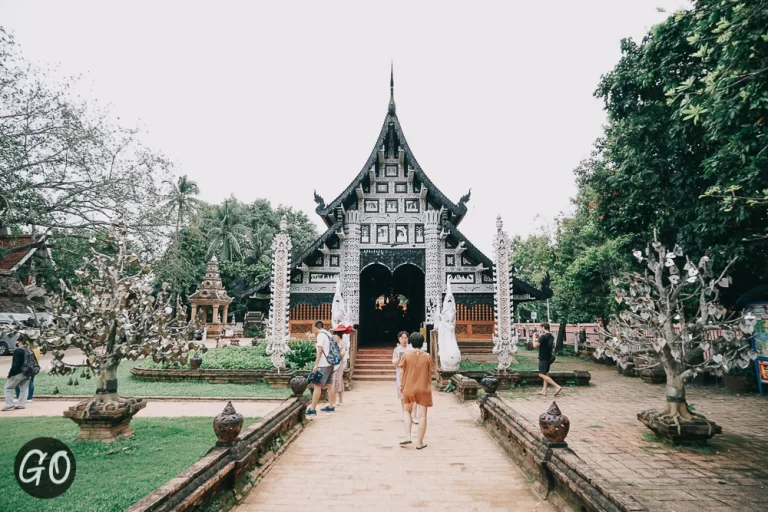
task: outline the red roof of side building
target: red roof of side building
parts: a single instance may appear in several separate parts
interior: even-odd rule
[[[1,253],[5,256],[0,257],[0,274],[11,274],[35,252],[36,248],[31,247],[33,240],[32,235],[22,235],[16,236],[0,235],[0,248],[8,250]],[[25,248],[25,249],[14,250],[15,248]]]

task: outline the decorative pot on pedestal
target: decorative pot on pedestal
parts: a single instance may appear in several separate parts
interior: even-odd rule
[[[543,413],[539,418],[539,423],[542,434],[547,441],[551,444],[561,445],[566,446],[565,439],[569,431],[570,421],[566,416],[562,414],[555,402],[553,402],[547,412]]]
[[[494,377],[484,377],[480,383],[483,386],[486,396],[496,396],[496,392],[499,386],[499,381]]]
[[[123,398],[114,393],[97,393],[95,396],[65,410],[63,415],[78,424],[80,428],[77,439],[110,442],[117,439],[130,437],[134,433],[130,427],[130,422],[135,415],[148,404],[141,398]]]
[[[216,446],[232,446],[237,439],[243,425],[243,416],[235,411],[231,401],[230,401],[221,413],[214,418],[213,427],[218,439]]]
[[[289,384],[294,396],[302,396],[307,389],[308,383],[306,377],[302,376],[296,376],[291,379]]]
[[[192,370],[196,370],[200,368],[202,362],[202,358],[197,354],[196,354],[189,360],[190,364],[190,367]]]

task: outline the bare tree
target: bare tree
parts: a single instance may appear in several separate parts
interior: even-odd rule
[[[685,397],[685,382],[703,372],[711,371],[719,375],[734,367],[745,368],[758,356],[751,348],[750,337],[755,325],[755,315],[728,312],[719,302],[720,291],[732,283],[726,273],[736,258],[729,262],[721,273],[715,275],[710,257],[705,255],[696,263],[687,256],[679,246],[669,251],[656,239],[644,252],[637,250],[632,253],[639,262],[647,267],[643,275],[637,272],[625,273],[614,280],[617,302],[626,306],[613,320],[608,330],[602,330],[602,340],[598,342],[597,357],[610,357],[624,368],[635,353],[657,354],[657,364],[662,366],[666,374],[666,406],[660,411],[645,411],[642,416],[651,422],[674,423],[680,432],[680,421],[702,420],[703,416],[693,413],[688,406]],[[698,361],[686,357],[686,353],[699,349],[702,355]]]
[[[132,231],[154,231],[157,225],[154,215],[148,215],[160,198],[160,184],[169,171],[171,165],[165,158],[145,148],[139,140],[137,131],[118,128],[109,122],[107,114],[76,98],[72,90],[72,81],[57,83],[49,79],[45,72],[25,62],[11,36],[0,28],[0,228],[10,226],[32,226],[41,231],[52,229],[93,228],[105,231],[112,219],[120,218]]]
[[[51,298],[52,322],[38,322],[37,326],[20,330],[25,339],[39,346],[43,352],[53,351],[51,374],[69,374],[84,366],[90,368],[98,378],[96,394],[92,398],[81,404],[86,412],[86,419],[106,410],[127,409],[126,414],[132,416],[137,410],[136,399],[117,396],[117,368],[123,359],[135,360],[144,356],[153,358],[157,362],[175,362],[185,364],[191,350],[206,350],[199,343],[187,341],[194,326],[187,322],[185,308],[177,301],[174,315],[169,284],[163,283],[161,292],[154,296],[154,277],[149,266],[141,262],[139,257],[128,250],[124,228],[114,226],[109,229],[107,240],[111,245],[109,253],[98,252],[93,247],[82,268],[76,272],[78,280],[76,284],[62,283],[62,293]],[[76,347],[84,353],[84,364],[74,364],[64,361],[65,352],[68,347]]]

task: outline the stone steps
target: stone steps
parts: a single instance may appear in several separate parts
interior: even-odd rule
[[[396,377],[396,372],[391,363],[392,351],[389,349],[380,349],[362,349],[358,351],[355,366],[355,370],[353,380],[364,381],[395,381]]]

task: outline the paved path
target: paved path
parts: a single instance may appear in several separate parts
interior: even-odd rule
[[[227,400],[195,401],[155,401],[149,400],[147,406],[136,415],[136,417],[180,417],[184,416],[201,417],[214,417],[222,412],[227,403]],[[26,409],[0,412],[0,418],[46,416],[61,416],[64,410],[78,403],[78,401],[48,400],[33,400],[32,404],[27,404]],[[232,403],[237,411],[247,417],[262,417],[277,406],[280,402],[272,401],[263,402],[255,401],[237,401]]]
[[[619,376],[615,368],[564,358],[555,365],[567,368],[577,365],[592,372],[592,385],[588,387],[566,387],[556,400],[560,409],[570,420],[569,445],[591,468],[603,486],[617,489],[632,496],[651,511],[700,512],[707,510],[730,511],[765,510],[768,496],[768,404],[765,398],[753,394],[738,396],[721,388],[690,386],[686,389],[688,404],[695,404],[695,410],[723,427],[723,434],[714,437],[706,449],[678,449],[648,438],[649,431],[637,419],[637,413],[645,409],[662,407],[664,403],[664,386],[646,384],[640,379]],[[541,412],[547,409],[554,398],[537,396],[532,390],[516,390],[502,395],[512,408],[535,425]]]
[[[236,510],[240,512],[261,511],[331,510],[380,511],[436,510],[443,511],[552,511],[551,507],[533,494],[525,477],[478,423],[479,413],[476,402],[460,404],[453,395],[434,392],[435,407],[431,408],[425,450],[417,451],[414,444],[404,449],[398,445],[402,437],[402,418],[393,383],[367,383],[357,382],[353,391],[344,394],[346,404],[334,413],[319,413],[307,428],[289,448],[267,475]]]

